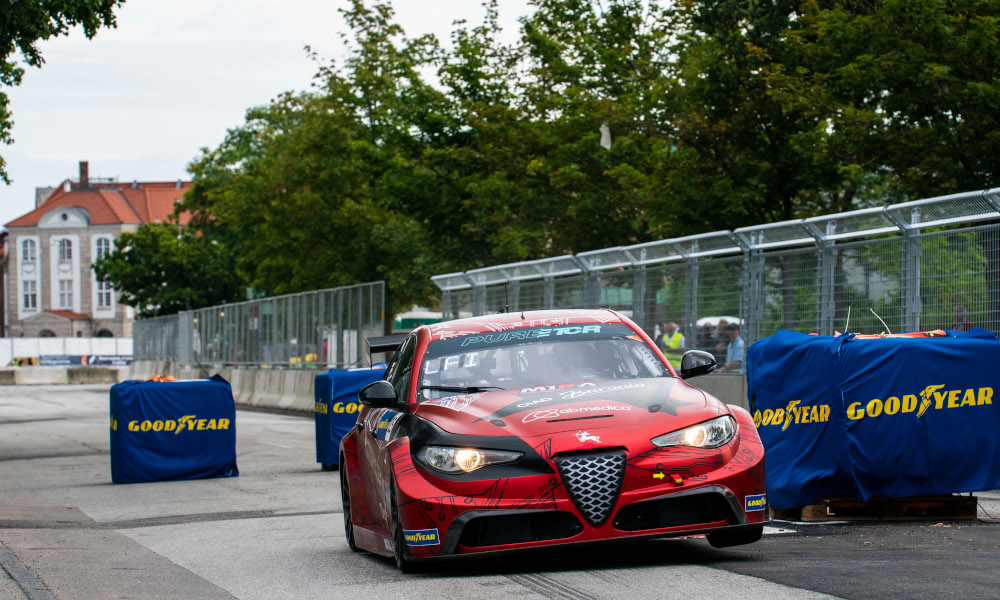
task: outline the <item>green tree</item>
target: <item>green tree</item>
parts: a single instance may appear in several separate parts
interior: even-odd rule
[[[190,167],[195,183],[182,208],[195,214],[192,225],[224,241],[237,258],[236,270],[255,287],[272,295],[386,279],[390,313],[430,298],[429,275],[438,268],[428,260],[423,226],[407,208],[433,193],[422,184],[416,161],[425,146],[441,135],[442,123],[436,117],[442,96],[421,80],[418,69],[430,60],[437,46],[432,38],[400,39],[400,29],[391,22],[392,10],[385,5],[367,6],[359,0],[343,12],[354,33],[353,50],[344,67],[324,66],[317,75],[318,85],[311,93],[284,94],[267,106],[249,110],[245,125],[230,131],[220,148],[205,151]]]
[[[173,223],[142,224],[136,231],[121,234],[116,242],[116,249],[93,264],[97,277],[102,280],[110,281],[115,289],[121,292],[121,302],[135,308],[141,317],[175,313],[179,311],[241,300],[245,294],[245,283],[235,274],[233,256],[225,246]]]
[[[831,144],[844,150],[839,163],[859,165],[864,171],[889,173],[893,186],[916,198],[997,186],[1000,175],[1000,4],[972,0],[915,2],[908,0],[885,0],[877,3],[837,2],[810,0],[803,2],[799,20],[781,36],[790,49],[789,65],[765,70],[763,79],[776,89],[775,97],[785,105],[821,116],[829,121]]]
[[[786,64],[789,53],[788,42],[780,35],[798,19],[798,0],[752,3],[735,0],[682,1],[674,14],[681,34],[674,48],[677,58],[670,87],[666,93],[667,111],[677,139],[677,151],[670,154],[663,168],[666,195],[671,198],[662,209],[679,217],[701,230],[732,228],[758,223],[791,219],[798,214],[805,196],[840,186],[844,175],[830,154],[825,116],[776,98],[762,72]]]
[[[81,25],[86,36],[91,39],[101,27],[115,27],[116,23],[113,10],[123,4],[125,0],[48,0],[44,1],[0,0],[0,85],[12,87],[21,84],[24,70],[12,56],[18,51],[26,66],[40,67],[44,62],[36,42],[61,35],[65,35],[72,26]],[[11,131],[13,122],[7,94],[0,87],[0,142],[8,145],[13,142]],[[4,158],[0,155],[0,179],[9,184],[10,180],[6,171]]]

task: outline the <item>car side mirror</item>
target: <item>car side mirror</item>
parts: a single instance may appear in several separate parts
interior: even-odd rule
[[[398,408],[400,404],[396,394],[395,388],[388,381],[380,380],[367,385],[360,390],[359,395],[360,402],[365,406],[373,408]]]
[[[708,352],[697,350],[692,350],[687,352],[682,356],[681,363],[681,370],[680,374],[682,379],[686,379],[697,376],[709,374],[715,370],[717,366],[717,362],[714,356]]]

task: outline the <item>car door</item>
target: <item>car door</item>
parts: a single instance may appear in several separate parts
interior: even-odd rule
[[[387,535],[391,534],[390,527],[389,500],[388,495],[390,471],[386,447],[391,440],[392,430],[404,413],[400,411],[381,408],[367,410],[363,417],[363,430],[360,437],[362,450],[360,458],[366,497],[369,503],[370,514],[374,516],[377,527]],[[416,335],[411,335],[406,338],[387,369],[385,378],[396,390],[397,397],[405,401],[408,391],[416,349]]]

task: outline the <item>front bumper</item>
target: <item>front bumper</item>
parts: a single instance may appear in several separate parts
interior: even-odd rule
[[[731,491],[720,486],[712,485],[653,498],[638,503],[620,506],[615,517],[601,527],[592,527],[576,519],[579,531],[561,538],[479,546],[467,546],[462,543],[469,539],[467,528],[479,519],[488,519],[522,517],[526,520],[534,520],[539,517],[550,520],[570,513],[557,510],[472,510],[464,512],[454,519],[445,534],[436,557],[455,556],[470,556],[556,545],[574,545],[613,541],[689,536],[714,532],[733,531],[760,526],[769,520],[765,513],[762,519],[751,521],[740,507],[740,502]],[[725,518],[714,521],[641,529],[624,530],[622,526],[620,515],[628,510],[665,501],[674,501],[682,498],[704,502],[706,506],[719,496],[724,500],[731,512]]]
[[[769,521],[766,509],[746,511],[747,497],[765,494],[762,477],[758,486],[746,484],[755,480],[744,472],[721,469],[700,481],[691,482],[680,488],[670,484],[623,491],[619,496],[609,518],[599,526],[590,525],[559,481],[558,474],[521,477],[478,482],[490,486],[483,492],[466,496],[446,493],[443,489],[430,498],[426,493],[430,480],[417,471],[414,476],[399,480],[400,518],[406,529],[437,529],[440,544],[408,547],[408,552],[413,559],[470,556],[554,546],[664,537],[677,537],[758,527]]]

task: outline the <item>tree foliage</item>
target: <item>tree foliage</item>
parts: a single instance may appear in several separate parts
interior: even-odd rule
[[[194,215],[191,227],[230,250],[238,277],[266,293],[283,293],[385,278],[392,312],[432,297],[431,274],[851,209],[869,204],[997,185],[1000,100],[1000,5],[991,2],[796,0],[749,2],[742,0],[534,0],[514,43],[503,43],[496,0],[486,0],[486,17],[480,24],[456,23],[447,49],[431,36],[407,37],[388,3],[352,0],[344,11],[350,55],[340,64],[320,60],[314,88],[306,92],[285,94],[248,112],[246,122],[193,162],[194,186],[183,207]],[[782,319],[793,319],[794,296],[784,300]]]
[[[115,288],[121,291],[121,302],[137,309],[139,316],[155,316],[242,299],[245,292],[242,282],[233,272],[233,257],[226,246],[190,230],[181,229],[174,223],[143,224],[137,231],[122,233],[116,241],[116,249],[93,264],[98,279],[112,281]]]
[[[113,10],[123,4],[125,0],[0,0],[0,85],[10,87],[20,85],[25,71],[12,56],[18,51],[25,65],[39,68],[44,62],[36,42],[67,34],[71,27],[81,25],[87,38],[92,38],[101,27],[115,27],[116,22]],[[7,94],[0,88],[0,143],[12,144],[11,130],[13,123]],[[10,183],[4,160],[0,155],[0,178],[6,183]]]

